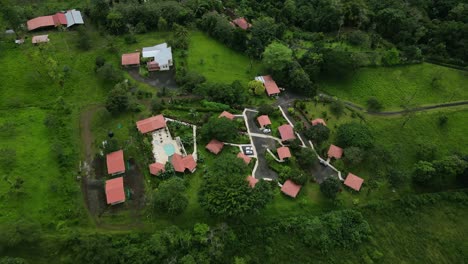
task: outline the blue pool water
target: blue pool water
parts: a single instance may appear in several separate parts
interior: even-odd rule
[[[168,156],[172,156],[175,152],[175,146],[174,148],[173,144],[165,144],[163,147],[164,150],[167,155]]]

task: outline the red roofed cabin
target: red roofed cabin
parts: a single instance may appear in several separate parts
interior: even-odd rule
[[[165,119],[163,115],[158,115],[136,122],[136,123],[138,130],[143,134],[157,130],[161,129],[166,127],[166,123]]]
[[[224,143],[219,141],[215,139],[212,139],[206,146],[205,148],[214,154],[218,155],[217,154],[223,149],[224,145]]]
[[[351,173],[350,172],[347,176],[347,177],[344,182],[345,185],[357,191],[360,191],[362,185],[364,181],[363,179]]]
[[[165,164],[160,163],[156,162],[157,163],[150,164],[149,167],[150,172],[152,175],[156,175],[160,174],[160,173],[165,171]]]
[[[321,118],[318,118],[311,121],[311,122],[313,126],[320,124],[324,125],[322,126],[327,126],[325,121]]]
[[[265,128],[267,126],[271,125],[271,122],[268,115],[262,115],[258,117],[257,120],[260,126],[260,128]]]
[[[288,179],[283,185],[281,188],[281,191],[285,194],[293,198],[295,198],[301,189],[303,187],[300,185],[295,184],[295,183]]]
[[[232,120],[236,117],[234,115],[226,111],[224,111],[217,117],[219,118],[223,117],[227,118],[231,120]]]
[[[121,61],[121,65],[124,66],[139,66],[140,64],[140,52],[136,52],[134,53],[122,54]]]
[[[251,157],[249,157],[243,153],[241,152],[239,153],[238,153],[237,157],[243,159],[243,161],[247,164],[249,164],[251,161]]]
[[[284,146],[277,149],[278,156],[280,160],[286,160],[284,159],[289,158],[291,157],[291,153],[289,148]]]
[[[244,30],[245,30],[249,29],[252,25],[249,23],[247,21],[244,17],[239,17],[241,18],[237,18],[232,21],[232,25],[233,24]]]
[[[192,173],[196,170],[196,162],[191,154],[184,157],[182,157],[182,155],[175,153],[172,157],[172,158],[171,162],[173,166],[175,171],[178,172],[182,173],[188,170]]]
[[[254,186],[260,181],[252,176],[249,176],[245,179],[249,182],[249,186],[252,188],[256,187]]]
[[[125,173],[125,166],[123,150],[118,151],[107,154],[106,159],[108,174],[112,175],[116,175],[120,174]]]
[[[293,127],[291,125],[287,124],[286,124],[279,127],[278,126],[278,130],[280,134],[280,136],[282,141],[287,141],[295,139],[296,137],[294,133]]]
[[[280,90],[276,83],[269,74],[265,76],[261,76],[255,77],[255,80],[262,82],[264,84],[266,93],[269,95],[267,96],[275,96],[280,94]]]
[[[52,27],[52,26],[56,27],[60,25],[64,25],[65,26],[67,25],[67,21],[66,17],[64,13],[56,13],[56,14],[48,16],[43,16],[35,18],[32,19],[27,21],[27,27],[29,31],[45,27]]]
[[[332,144],[331,144],[329,149],[328,152],[328,157],[331,158],[339,159],[341,158],[343,153],[343,149],[339,147]]]
[[[109,204],[113,205],[125,202],[125,195],[124,190],[123,177],[118,177],[118,178],[107,180],[105,184],[105,188],[107,204]]]

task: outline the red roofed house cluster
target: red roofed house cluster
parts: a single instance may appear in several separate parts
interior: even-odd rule
[[[206,145],[206,149],[213,153],[217,155],[223,149],[224,145],[224,143],[219,141],[215,139],[213,139]]]
[[[125,164],[124,159],[123,150],[120,150],[107,154],[106,159],[108,174],[113,175],[115,175],[125,173]]]
[[[339,147],[332,144],[331,144],[329,149],[328,152],[328,157],[331,158],[340,159],[342,157],[343,153],[343,149]]]
[[[282,141],[287,141],[295,139],[296,137],[294,133],[293,127],[291,125],[287,124],[286,124],[279,127],[278,126],[278,130],[280,134],[280,136]]]
[[[171,162],[173,166],[175,171],[183,173],[186,169],[192,173],[196,170],[196,165],[197,165],[192,155],[188,155],[184,157],[181,155],[176,153],[172,155],[172,158]]]
[[[300,185],[295,184],[295,183],[288,179],[288,181],[287,179],[283,185],[282,184],[281,190],[283,193],[293,198],[295,198],[301,189],[303,187]]]
[[[249,29],[252,25],[249,23],[247,21],[244,17],[242,17],[234,19],[231,23],[232,24],[239,27],[240,28],[244,30],[245,30]]]
[[[261,76],[255,77],[255,80],[262,82],[264,84],[266,92],[268,95],[269,96],[275,96],[279,94],[280,92],[280,90],[276,83],[269,74],[265,76]]]
[[[364,181],[363,179],[351,173],[350,172],[347,176],[347,177],[344,182],[345,185],[357,191],[359,191],[360,190],[362,185]]]

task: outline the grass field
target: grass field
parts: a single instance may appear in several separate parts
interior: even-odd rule
[[[468,89],[466,89],[466,83],[468,83],[468,73],[461,71],[449,68],[426,63],[416,65],[402,66],[387,68],[383,67],[377,68],[363,68],[357,71],[355,75],[349,80],[340,82],[325,81],[320,84],[320,89],[324,92],[344,100],[350,101],[359,105],[366,106],[366,101],[371,97],[375,97],[382,103],[385,110],[392,110],[399,109],[404,105],[412,107],[418,105],[427,105],[455,101],[468,100]],[[440,83],[439,87],[433,87],[431,84],[434,77],[440,77]]]
[[[245,84],[249,81],[254,79],[255,76],[259,75],[262,69],[258,62],[249,60],[249,58],[227,47],[199,31],[192,31],[190,34],[190,44],[187,61],[189,70],[192,70],[200,73],[206,77],[209,82],[231,83],[235,80],[239,80]]]

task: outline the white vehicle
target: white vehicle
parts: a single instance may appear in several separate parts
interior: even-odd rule
[[[270,133],[271,133],[271,129],[265,128],[264,130],[263,128],[263,133],[267,134]]]

